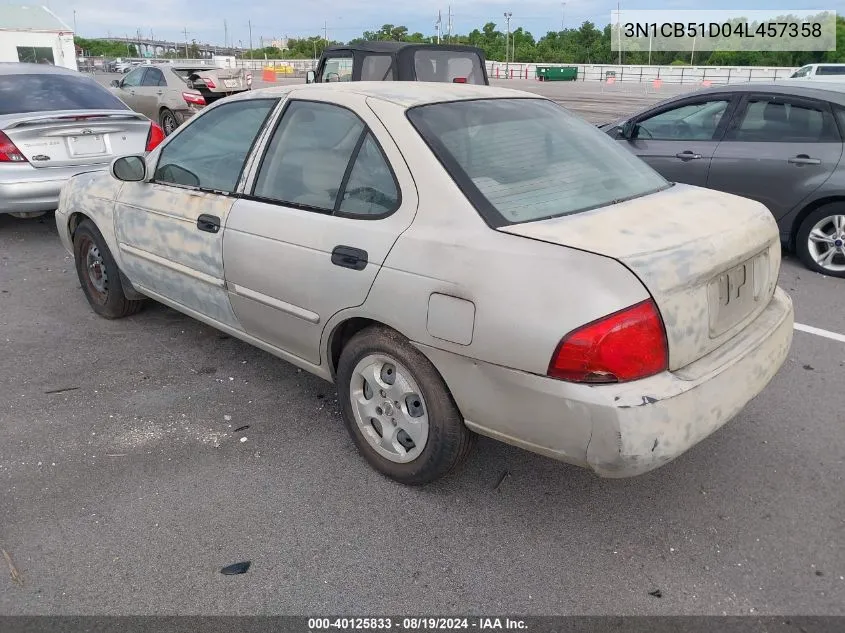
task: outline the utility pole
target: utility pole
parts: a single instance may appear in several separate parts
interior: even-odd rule
[[[251,24],[251,20],[248,20],[249,36],[249,46],[251,52],[253,48],[252,31]]]
[[[562,33],[565,29],[565,10],[566,2],[562,2],[561,4],[562,8],[561,21],[561,31]]]
[[[617,40],[619,48],[618,57],[618,62],[621,67],[622,61],[622,52],[621,29],[621,25],[620,21],[621,19],[621,2],[617,2]]]
[[[506,78],[510,78],[509,67],[509,57],[510,25],[510,20],[512,16],[512,12],[505,12],[504,15],[507,25],[505,54],[506,70]]]
[[[185,58],[189,60],[188,49],[188,32],[186,26],[183,30],[184,35],[185,39]]]
[[[442,15],[440,9],[438,12],[438,17],[435,25],[437,37],[437,44],[440,45],[441,41]]]
[[[76,36],[77,32],[77,14],[76,10],[73,10],[74,33]]]
[[[224,18],[224,47],[227,48],[229,43],[228,40],[228,29],[227,22]]]
[[[447,24],[448,36],[447,42],[451,43],[452,37],[452,27],[453,23],[452,20],[451,5],[448,5],[448,20]]]
[[[324,21],[324,39],[326,42],[326,46],[328,46],[327,27],[327,21],[328,20]]]

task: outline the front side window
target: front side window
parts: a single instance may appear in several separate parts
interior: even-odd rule
[[[125,87],[135,87],[140,86],[145,69],[143,68],[136,68],[127,74],[125,78],[122,80],[121,85]]]
[[[739,123],[728,133],[726,140],[752,142],[812,142],[839,141],[835,122],[832,115],[823,104],[815,105],[811,102],[795,102],[767,97],[755,97],[748,100],[743,111],[738,114]]]
[[[335,58],[328,58],[325,63],[322,76],[321,78],[323,82],[328,82],[351,81],[352,77],[353,61],[352,57],[337,57]]]
[[[276,102],[274,99],[249,99],[220,105],[201,114],[192,120],[163,148],[155,171],[154,180],[160,183],[179,185],[229,193],[235,190],[250,148]]]
[[[712,140],[729,104],[728,99],[716,99],[686,104],[663,112],[639,122],[637,129],[637,138],[645,140],[677,140],[681,141],[702,140]]]
[[[488,223],[494,226],[530,221],[573,214],[653,193],[671,185],[648,165],[595,127],[546,99],[493,99],[461,101],[415,107],[408,111],[408,117],[461,188]]]
[[[808,76],[811,72],[813,66],[806,66],[801,68],[792,74],[790,78],[799,78]]]

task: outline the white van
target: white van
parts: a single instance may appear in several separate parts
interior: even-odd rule
[[[800,68],[791,75],[790,78],[823,81],[845,82],[845,64],[841,63],[822,63],[820,64],[809,64]]]

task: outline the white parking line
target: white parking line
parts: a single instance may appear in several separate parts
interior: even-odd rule
[[[800,331],[823,337],[840,342],[845,343],[845,335],[814,327],[798,323],[794,323],[794,329]]]

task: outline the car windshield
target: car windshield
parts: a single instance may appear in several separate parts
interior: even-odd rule
[[[484,217],[499,225],[544,219],[577,213],[650,194],[670,186],[666,180],[645,163],[593,126],[548,100],[527,98],[459,101],[414,107],[408,111],[408,117],[452,176]]]
[[[49,74],[24,74],[0,75],[0,115],[24,113],[87,109],[100,110],[128,110],[127,106],[96,82],[81,75]]]

